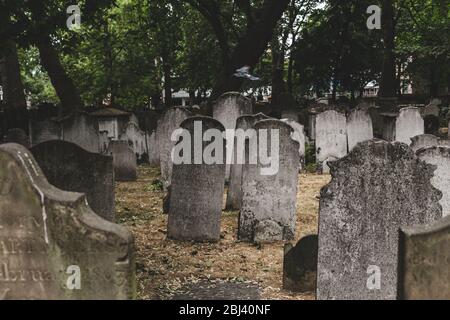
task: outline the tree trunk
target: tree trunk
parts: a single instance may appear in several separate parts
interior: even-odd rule
[[[165,58],[163,58],[163,66],[164,82],[164,86],[165,104],[166,108],[169,108],[173,106],[172,91],[172,83],[171,66],[167,63]]]
[[[382,73],[379,93],[379,97],[384,98],[388,98],[395,97],[397,92],[396,87],[397,80],[396,75],[396,59],[394,49],[395,51],[395,35],[394,12],[393,0],[382,0],[382,24],[383,32],[384,52]]]
[[[54,48],[48,35],[44,35],[35,43],[39,50],[41,63],[44,68],[47,72],[59,98],[63,109],[69,113],[74,113],[82,107],[82,101],[77,89],[72,80],[67,74],[64,69],[59,58],[58,54]]]
[[[3,43],[6,50],[3,61],[2,76],[3,89],[4,93],[4,99],[9,107],[15,109],[21,109],[25,110],[27,108],[26,99],[24,91],[24,87],[22,81],[20,73],[20,67],[17,48],[15,41],[7,40]]]
[[[280,47],[280,43],[277,36],[275,34],[271,42],[272,64],[272,105],[276,108],[283,107],[279,105],[280,98],[285,91],[285,85],[283,77],[284,69],[284,56],[283,51]]]
[[[243,83],[243,79],[232,77],[236,70],[244,66],[248,66],[252,68],[258,63],[260,58],[264,53],[267,48],[267,45],[272,38],[275,29],[278,22],[288,5],[290,0],[266,0],[261,11],[261,15],[259,19],[249,26],[244,36],[242,37],[224,66],[221,75],[214,88],[211,99],[218,98],[222,93],[233,91],[239,91]]]

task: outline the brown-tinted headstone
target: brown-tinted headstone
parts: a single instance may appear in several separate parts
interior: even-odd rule
[[[108,148],[107,154],[112,155],[113,159],[113,163],[115,178],[115,180],[120,182],[137,181],[137,164],[136,155],[129,145],[127,141],[111,141]]]
[[[64,300],[68,299],[85,300],[108,299],[130,299],[135,297],[134,241],[132,235],[124,228],[100,218],[90,209],[83,194],[61,191],[48,183],[43,173],[29,151],[17,144],[5,144],[0,147],[0,298],[9,300],[22,299]]]

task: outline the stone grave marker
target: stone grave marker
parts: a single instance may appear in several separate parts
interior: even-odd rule
[[[29,148],[30,147],[30,143],[29,138],[25,131],[23,129],[17,128],[12,128],[14,129],[9,129],[6,134],[4,139],[5,143],[16,143],[21,145],[25,147],[25,148]]]
[[[348,148],[350,151],[360,142],[374,139],[372,120],[368,112],[364,110],[355,110],[357,109],[351,111],[347,119]]]
[[[90,209],[83,194],[62,191],[48,183],[43,173],[29,151],[18,144],[5,144],[0,146],[0,242],[2,249],[0,253],[0,299],[13,300],[104,300],[131,299],[135,297],[134,241],[132,235],[125,228],[102,219]]]
[[[87,201],[94,212],[103,218],[109,221],[114,221],[115,217],[115,192],[113,162],[112,157],[86,151],[77,145],[66,141],[49,141],[32,147],[31,152],[44,173],[48,181],[54,186],[65,191],[77,192],[86,194]]]
[[[69,142],[75,143],[82,148],[90,152],[96,153],[100,153],[100,148],[99,127],[97,119],[85,113],[78,113],[60,120],[62,131],[62,140]]]
[[[266,242],[286,240],[292,240],[295,234],[299,163],[298,143],[292,139],[293,128],[282,121],[269,119],[260,121],[254,125],[258,139],[251,138],[248,147],[252,148],[251,152],[255,153],[255,144],[260,156],[263,150],[271,159],[272,164],[278,164],[278,170],[267,170],[271,165],[264,165],[270,161],[262,161],[261,156],[257,158],[257,164],[244,164],[242,184],[242,206],[240,211],[238,236],[240,240],[251,242]],[[267,140],[267,151],[266,146],[261,142]]]
[[[293,120],[289,119],[282,119],[281,121],[285,122],[291,126],[294,130],[293,134],[292,139],[298,142],[299,144],[300,169],[301,171],[305,166],[306,142],[306,138],[305,133],[304,126],[297,122]]]
[[[332,182],[321,190],[319,221],[319,241],[317,298],[321,300],[384,300],[396,299],[397,291],[398,231],[400,227],[430,223],[443,217],[439,202],[441,195],[430,183],[435,168],[417,158],[413,152],[407,145],[400,143],[393,144],[380,140],[373,140],[358,144],[348,156],[331,164]]]
[[[172,183],[170,187],[170,198],[168,224],[168,238],[185,241],[211,242],[220,241],[220,221],[222,212],[225,172],[225,149],[226,145],[223,134],[226,130],[221,123],[211,118],[205,117],[193,117],[185,120],[181,125],[184,132],[182,137],[174,150],[174,154],[182,155],[185,160],[182,164],[175,162],[172,173]],[[214,136],[214,141],[210,142],[202,141],[203,136],[197,136],[197,128],[205,135],[209,129],[213,129],[219,134]],[[213,161],[209,162],[203,155],[211,155]],[[178,149],[184,145],[186,149]]]
[[[115,180],[121,182],[137,181],[137,162],[135,154],[126,141],[116,141],[112,140],[109,145],[107,154],[112,155],[113,159],[113,163]]]
[[[424,128],[424,120],[420,112],[419,108],[413,107],[408,107],[400,110],[400,112],[396,120],[395,137],[395,141],[401,142],[410,145],[411,141],[411,138],[425,133]]]

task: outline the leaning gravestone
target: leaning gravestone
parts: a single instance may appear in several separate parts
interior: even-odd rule
[[[336,300],[349,299],[363,300],[396,299],[397,289],[398,231],[400,227],[430,223],[443,217],[439,201],[442,194],[432,186],[430,180],[433,176],[434,167],[418,159],[407,145],[399,143],[392,144],[381,140],[373,140],[358,144],[348,156],[331,164],[332,182],[321,191],[319,222],[319,241],[317,298],[321,300]]]
[[[442,192],[443,196],[440,201],[443,211],[443,216],[447,216],[450,215],[450,148],[444,147],[431,147],[427,148],[424,148],[417,151],[417,156],[422,160],[428,163],[437,167],[431,182],[434,187]]]
[[[409,145],[411,142],[411,138],[425,133],[424,120],[422,117],[419,109],[415,107],[408,107],[400,110],[400,112],[396,120],[395,137],[395,141],[402,142]]]
[[[296,218],[296,207],[298,183],[299,163],[298,143],[292,139],[293,128],[280,120],[263,120],[255,124],[255,129],[259,138],[254,137],[250,139],[249,146],[253,152],[259,153],[257,164],[244,164],[242,184],[242,205],[239,218],[239,226],[238,235],[240,240],[252,242],[265,242],[287,240],[292,240],[295,234]],[[263,164],[270,162],[261,160],[261,153],[271,157],[270,165]],[[267,147],[261,142],[266,140]],[[250,147],[256,143],[256,148]]]
[[[322,165],[327,162],[328,159],[333,158],[339,159],[343,157],[347,154],[347,123],[346,116],[333,110],[318,114],[316,118],[316,132],[315,136],[316,140],[316,155],[318,164]],[[323,172],[328,173],[328,166],[323,165]]]
[[[175,144],[171,139],[173,134],[174,134],[175,130],[179,129],[180,125],[183,121],[189,117],[190,113],[185,108],[181,107],[175,107],[166,111],[166,113],[158,120],[157,133],[157,137],[159,148],[160,161],[161,171],[161,176],[163,184],[165,191],[169,187],[171,183],[172,167],[173,165],[171,157],[172,149]]]
[[[83,193],[85,194],[88,202],[93,211],[103,218],[109,221],[114,221],[115,217],[115,202],[114,180],[113,161],[112,157],[91,153],[72,143],[63,141],[49,141],[33,147],[31,151],[36,160],[50,183],[54,186],[62,190]]]
[[[229,185],[227,193],[226,208],[228,210],[238,210],[241,208],[242,196],[242,175],[244,163],[248,162],[248,155],[245,155],[245,144],[248,139],[251,135],[251,131],[254,129],[254,125],[261,120],[268,119],[269,117],[261,113],[254,115],[247,115],[238,118],[236,128],[236,137],[234,147],[233,159],[234,161],[232,166],[231,164]],[[238,152],[244,153],[244,154],[239,157],[242,157],[244,161],[239,161]]]
[[[107,154],[112,155],[113,159],[113,163],[115,180],[121,182],[137,181],[137,163],[136,156],[126,141],[111,141],[108,149]]]
[[[54,140],[58,140],[62,139],[62,129],[59,123],[55,121],[51,120],[45,120],[41,121],[29,120],[29,126],[30,142],[31,146],[32,146],[48,141]]]
[[[294,132],[291,138],[299,143],[300,169],[301,170],[304,168],[305,164],[306,142],[304,126],[297,122],[293,120],[289,119],[284,119],[280,120],[290,125],[294,130]]]
[[[430,225],[405,228],[400,231],[399,273],[399,298],[406,300],[450,300],[450,216]]]
[[[203,117],[193,117],[184,121],[180,126],[184,131],[183,138],[176,146],[174,152],[179,156],[178,147],[185,146],[183,153],[185,160],[182,164],[175,162],[173,167],[168,222],[168,238],[185,241],[220,241],[220,220],[222,211],[225,171],[225,141],[223,136],[225,129],[221,123],[211,118]],[[193,135],[199,125],[204,133],[211,128],[217,132],[213,142],[201,142],[204,136]],[[202,155],[212,155],[215,160],[210,162]],[[193,139],[200,139],[200,145],[197,141]]]
[[[318,235],[308,235],[300,240],[294,248],[291,244],[285,244],[283,270],[283,287],[284,289],[296,292],[308,292],[315,291],[317,278],[317,265],[318,243]]]
[[[18,128],[14,128],[8,130],[4,138],[5,143],[16,143],[21,145],[25,147],[25,148],[29,148],[30,147],[30,143],[29,138],[25,131],[22,129]]]
[[[251,100],[236,92],[230,92],[222,95],[215,103],[213,107],[213,118],[217,120],[223,124],[226,130],[236,130],[237,119],[242,116],[247,115],[253,114],[253,109]],[[234,144],[234,135],[227,140],[227,155],[226,178],[227,182],[229,178],[231,166],[229,165],[233,156]]]
[[[0,243],[3,248],[0,252],[0,299],[15,300],[67,300],[130,299],[135,297],[134,241],[132,235],[123,227],[101,219],[88,206],[84,195],[59,190],[48,183],[44,175],[30,153],[20,145],[12,144],[5,144],[0,147]]]
[[[76,144],[82,148],[90,152],[96,153],[100,153],[100,147],[99,128],[98,121],[93,117],[85,113],[78,113],[60,120],[62,131],[62,140]]]
[[[360,142],[374,139],[372,120],[368,112],[364,110],[352,110],[349,115],[347,121],[348,148],[350,151]]]

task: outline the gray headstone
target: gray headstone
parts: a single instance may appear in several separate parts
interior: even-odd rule
[[[150,165],[154,165],[155,166],[160,165],[159,145],[157,137],[156,131],[153,131],[149,136],[147,133],[147,148],[149,151],[149,161]]]
[[[446,147],[431,147],[427,148],[421,149],[417,152],[418,157],[422,160],[428,163],[437,167],[431,182],[434,187],[442,192],[443,196],[440,202],[442,209],[443,215],[444,217],[450,215],[450,148]]]
[[[440,115],[440,109],[438,105],[432,103],[428,105],[422,110],[423,117],[424,116],[431,115],[437,117],[441,116]]]
[[[290,137],[294,131],[290,125],[278,120],[262,120],[254,125],[258,136],[258,153],[261,154],[263,149],[261,140],[267,137],[267,151],[263,153],[269,154],[278,165],[278,171],[274,173],[262,171],[263,168],[267,169],[270,165],[264,165],[259,156],[256,164],[244,164],[242,184],[242,207],[240,212],[238,236],[240,240],[252,242],[266,242],[284,240],[292,240],[295,234],[296,218],[296,207],[298,184],[299,162],[298,143]],[[270,154],[272,147],[272,139],[279,144],[279,149],[274,148],[274,154]]]
[[[83,113],[78,113],[78,114],[68,117],[64,119],[60,120],[62,129],[62,140],[73,143],[90,152],[99,153],[100,149],[99,128],[97,119],[87,114]]]
[[[321,191],[319,222],[319,242],[317,298],[322,300],[331,299],[340,300],[344,299],[359,300],[397,299],[397,290],[398,231],[400,227],[433,222],[443,217],[439,202],[441,195],[430,183],[435,168],[418,159],[407,145],[399,143],[392,144],[381,140],[373,140],[358,144],[348,156],[331,164],[332,182]]]
[[[18,128],[14,128],[8,130],[4,138],[5,143],[16,143],[21,145],[25,147],[25,148],[29,148],[30,147],[30,143],[29,138],[25,131],[22,129]]]
[[[352,110],[349,115],[347,121],[348,150],[349,148],[350,152],[358,143],[373,139],[374,138],[372,121],[368,111],[362,110]]]
[[[416,152],[420,149],[425,148],[438,146],[439,144],[439,138],[433,135],[427,134],[422,134],[424,135],[419,135],[412,138],[411,139],[411,143],[410,147],[412,148],[414,152]]]
[[[231,164],[230,177],[228,189],[227,193],[226,210],[238,210],[241,208],[242,198],[242,180],[243,164],[237,164],[237,150],[238,144],[242,144],[246,142],[236,140],[235,141],[233,157],[234,161],[232,166]],[[239,117],[237,121],[236,130],[243,130],[244,132],[248,132],[248,130],[254,129],[254,125],[259,121],[264,119],[268,119],[269,117],[261,113],[256,115],[248,115]],[[246,159],[248,159],[248,155],[246,155]],[[242,146],[239,147],[242,149]]]
[[[445,218],[428,226],[422,226],[405,228],[400,232],[399,291],[399,298],[407,300],[450,300],[450,217]]]
[[[413,107],[408,107],[400,110],[400,112],[396,120],[395,141],[401,142],[409,145],[411,141],[411,138],[425,133],[424,120],[421,115],[419,108]]]
[[[172,168],[173,164],[171,158],[171,154],[173,147],[176,143],[171,140],[172,135],[174,134],[175,130],[179,129],[182,122],[188,118],[190,114],[185,108],[179,107],[175,107],[166,111],[166,113],[158,120],[157,135],[158,142],[159,148],[160,164],[161,168],[161,176],[164,187],[167,190],[171,183]]]
[[[284,289],[296,292],[308,292],[315,291],[317,278],[317,266],[318,244],[318,235],[308,235],[300,240],[294,248],[291,244],[285,244],[285,250],[283,268],[283,287]]]
[[[102,154],[108,153],[107,152],[109,145],[110,139],[108,136],[108,132],[106,131],[100,131],[99,134],[99,152]]]
[[[225,129],[221,123],[211,118],[205,117],[194,117],[185,120],[180,127],[188,132],[192,138],[189,148],[191,148],[190,164],[174,164],[172,174],[168,223],[168,238],[186,241],[220,241],[220,223],[223,201],[225,170],[225,140],[223,136]],[[213,142],[204,142],[199,150],[204,154],[214,145],[218,146],[215,154],[219,163],[211,164],[205,164],[204,159],[198,164],[194,164],[195,155],[194,128],[199,123],[202,127],[203,134],[210,129],[216,129],[222,135]]]
[[[130,146],[134,152],[137,156],[139,162],[148,162],[148,156],[149,152],[147,148],[146,137],[145,132],[142,131],[136,123],[131,122],[128,123],[123,132],[120,136],[118,140],[127,141]]]
[[[316,121],[317,115],[315,114],[310,114],[309,117],[309,137],[311,140],[315,140],[316,128]]]
[[[293,140],[298,142],[299,144],[300,169],[301,171],[305,166],[306,142],[306,138],[305,133],[304,126],[297,122],[293,120],[289,119],[282,119],[281,121],[285,122],[291,126],[294,130],[292,137]]]
[[[137,162],[135,154],[126,141],[111,141],[107,153],[108,155],[112,155],[113,159],[113,164],[114,170],[115,180],[120,182],[137,181]]]
[[[347,154],[347,123],[346,116],[333,110],[327,111],[317,115],[316,122],[316,159],[319,165],[321,164],[331,157],[334,158],[339,159],[343,157]],[[324,167],[324,173],[328,173],[327,172]]]
[[[115,217],[115,193],[113,163],[112,157],[91,153],[72,143],[63,141],[49,141],[32,147],[31,152],[44,173],[49,183],[58,188],[65,191],[77,192],[85,194],[88,202],[93,211],[103,218],[109,221],[114,221]]]
[[[84,195],[78,193],[64,192],[50,185],[29,151],[17,144],[5,144],[0,147],[0,243],[3,249],[0,256],[0,299],[15,300],[99,300],[131,299],[135,297],[134,241],[132,235],[123,227],[99,218],[88,206]]]
[[[230,92],[222,95],[215,103],[213,107],[213,118],[217,120],[223,124],[226,130],[233,130],[236,128],[237,120],[241,116],[253,114],[253,109],[251,100],[236,92]],[[227,142],[227,158],[230,160],[226,162],[230,164],[234,148],[234,138]],[[231,165],[226,165],[226,180],[228,181],[230,174]]]
[[[32,146],[48,141],[54,140],[58,140],[62,139],[62,129],[60,123],[52,120],[37,121],[31,120],[29,122],[29,130],[31,146]]]

